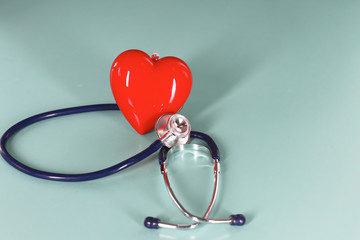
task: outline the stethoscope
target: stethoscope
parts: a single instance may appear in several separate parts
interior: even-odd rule
[[[187,218],[191,219],[195,223],[189,224],[173,224],[160,221],[159,218],[147,217],[144,222],[145,227],[153,229],[161,228],[182,229],[194,229],[202,223],[230,223],[231,225],[240,226],[245,224],[245,217],[241,214],[232,215],[227,218],[208,218],[214,206],[218,194],[220,167],[220,156],[218,147],[211,137],[201,132],[191,131],[191,126],[188,120],[183,116],[179,114],[166,114],[159,118],[155,125],[156,133],[159,139],[154,141],[150,146],[141,152],[113,166],[93,172],[77,174],[68,174],[48,172],[32,168],[20,162],[11,155],[6,148],[7,142],[13,135],[31,124],[44,120],[56,117],[85,112],[113,110],[120,110],[116,104],[100,104],[96,105],[91,105],[61,109],[38,114],[25,119],[15,124],[6,131],[1,138],[0,143],[0,153],[5,160],[13,167],[31,176],[47,180],[69,182],[75,182],[92,180],[111,175],[127,168],[141,161],[159,150],[159,160],[160,168],[168,192],[172,200],[178,208]],[[171,187],[168,176],[167,165],[167,156],[170,149],[177,149],[182,150],[185,146],[195,151],[200,147],[195,144],[186,144],[190,137],[202,140],[207,144],[214,164],[214,184],[212,197],[207,209],[202,217],[194,215],[184,208],[176,197]]]

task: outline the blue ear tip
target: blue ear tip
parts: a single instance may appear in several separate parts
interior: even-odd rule
[[[237,226],[241,226],[245,224],[246,220],[245,216],[241,214],[235,214],[237,215],[232,215],[230,216],[231,220],[231,223],[229,224]]]
[[[159,221],[161,221],[157,218],[150,217],[146,217],[144,221],[144,226],[150,229],[158,229],[159,227]]]

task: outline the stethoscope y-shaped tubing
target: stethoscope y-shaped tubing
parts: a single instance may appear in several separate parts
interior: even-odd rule
[[[159,227],[165,228],[180,229],[191,229],[195,228],[203,221],[209,222],[213,223],[212,219],[207,219],[210,214],[215,204],[218,192],[219,180],[220,168],[220,164],[218,160],[215,160],[214,165],[214,172],[215,176],[214,181],[214,187],[212,197],[208,207],[202,218],[196,216],[187,211],[181,204],[177,198],[172,190],[169,179],[168,180],[167,171],[165,166],[165,162],[161,163],[163,164],[163,170],[162,172],[166,188],[171,198],[180,211],[187,217],[194,221],[195,221],[195,223],[189,224],[173,224],[162,222],[159,221]],[[230,218],[227,222],[231,222]]]
[[[203,133],[191,131],[191,135],[192,137],[201,139],[206,142],[209,147],[210,152],[213,158],[214,164],[214,185],[212,197],[208,207],[203,217],[196,216],[185,209],[176,197],[171,187],[168,175],[166,166],[167,156],[169,149],[165,146],[162,147],[159,153],[159,163],[161,167],[160,169],[163,176],[166,188],[171,198],[174,203],[183,214],[188,218],[195,222],[191,224],[173,224],[160,221],[160,219],[151,217],[147,217],[144,222],[145,227],[155,229],[160,228],[183,229],[192,229],[197,227],[201,222],[214,223],[229,223],[236,226],[241,226],[246,223],[245,217],[241,214],[231,215],[227,218],[208,218],[214,206],[217,197],[218,191],[219,182],[220,166],[220,156],[219,151],[215,143],[211,137]]]

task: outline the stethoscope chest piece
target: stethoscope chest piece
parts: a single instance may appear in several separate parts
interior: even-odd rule
[[[181,145],[185,144],[189,141],[191,129],[190,121],[182,115],[178,114],[165,114],[158,119],[155,125],[155,128],[157,136],[162,142],[166,147],[170,148]]]

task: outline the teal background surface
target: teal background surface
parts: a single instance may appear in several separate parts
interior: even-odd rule
[[[247,215],[248,223],[240,228],[227,225],[203,225],[193,231],[151,230],[142,227],[145,216],[154,216],[168,222],[183,223],[189,222],[176,208],[167,194],[155,155],[134,167],[112,176],[90,182],[72,183],[51,182],[30,177],[14,169],[4,161],[0,160],[0,239],[182,239],[360,239],[360,233],[360,126],[360,1],[165,1],[0,1],[0,133],[4,131],[14,123],[39,112],[80,105],[114,102],[109,83],[109,70],[113,60],[122,51],[135,48],[151,54],[156,51],[162,56],[177,56],[188,64],[193,74],[193,90],[181,113],[188,117],[193,129],[210,134],[219,145],[222,156],[221,189],[212,217],[226,217],[236,212]],[[113,165],[147,147],[155,138],[154,131],[141,137],[132,129],[120,112],[97,112],[59,118],[36,124],[23,130],[10,141],[9,148],[14,155],[25,163],[44,170],[71,173],[90,171]],[[212,180],[208,167],[199,167],[199,174],[193,173],[194,166],[189,165],[190,169],[183,180],[174,174],[176,190],[185,205],[198,214],[202,213],[209,199]]]

